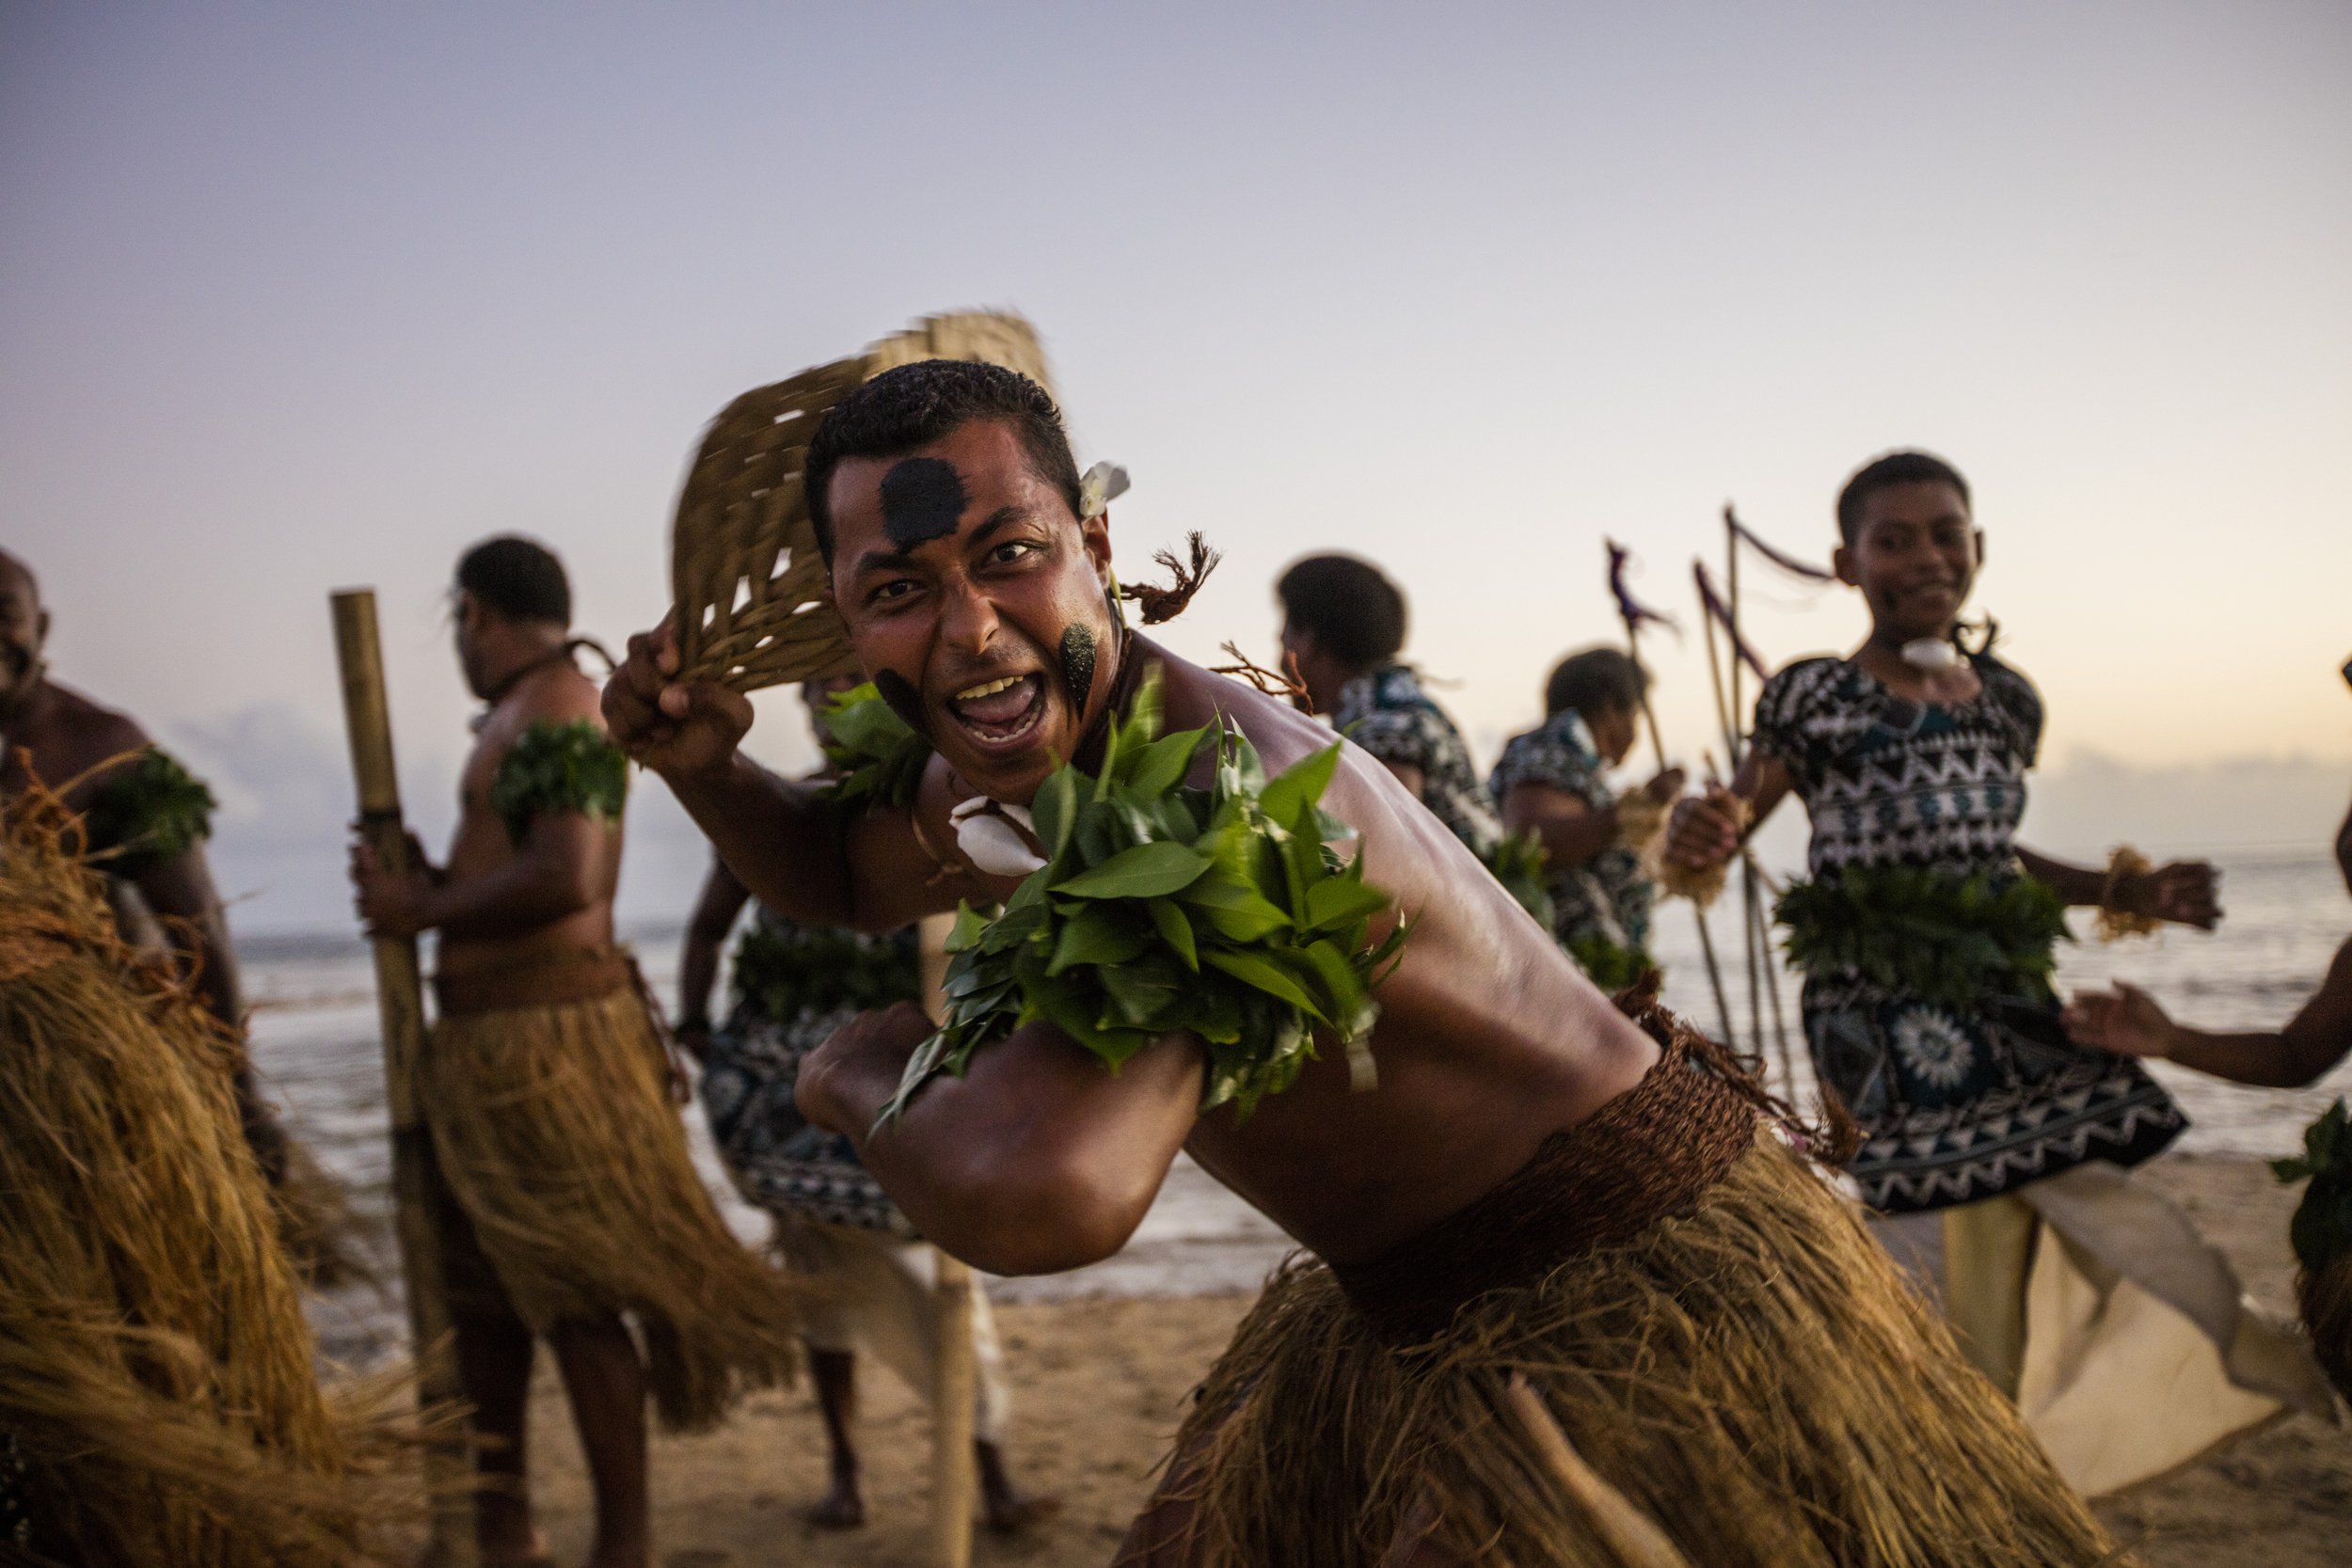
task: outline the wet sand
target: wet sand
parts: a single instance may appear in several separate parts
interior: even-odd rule
[[[1018,1399],[1010,1449],[1023,1482],[1061,1497],[1064,1512],[1025,1538],[978,1537],[974,1562],[1066,1568],[1104,1563],[1142,1498],[1188,1392],[1208,1367],[1249,1301],[1245,1293],[1185,1298],[1009,1301],[1000,1313]],[[753,1568],[753,1564],[917,1565],[926,1562],[929,1422],[910,1393],[878,1369],[863,1382],[862,1431],[869,1525],[855,1532],[818,1532],[800,1515],[823,1482],[824,1448],[807,1390],[763,1396],[719,1433],[656,1443],[659,1560],[672,1568]],[[2100,1501],[2099,1513],[2156,1568],[2218,1568],[2238,1563],[2310,1568],[2340,1564],[2352,1533],[2352,1434],[2295,1416],[2236,1439],[2184,1470]],[[2161,1161],[2151,1173],[2229,1252],[2256,1297],[2280,1307],[2288,1302],[2293,1271],[2284,1238],[2292,1199],[2256,1161],[2185,1155]],[[559,1392],[544,1371],[534,1411],[534,1468],[546,1529],[559,1562],[579,1562],[588,1543],[587,1492]]]

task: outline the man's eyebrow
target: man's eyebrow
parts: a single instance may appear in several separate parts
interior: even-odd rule
[[[878,570],[904,570],[913,568],[918,563],[910,552],[876,549],[867,551],[858,559],[853,567],[853,576]]]
[[[1028,519],[1031,515],[1028,509],[1017,504],[1009,504],[999,509],[971,530],[968,542],[976,545],[985,543],[988,538],[1003,528]]]

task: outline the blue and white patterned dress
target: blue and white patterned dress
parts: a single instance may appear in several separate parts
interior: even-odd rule
[[[775,1214],[914,1237],[910,1223],[862,1165],[849,1138],[807,1122],[793,1101],[802,1059],[861,1011],[921,996],[919,956],[913,927],[882,938],[844,929],[804,927],[756,905],[754,920],[737,952],[735,1005],[723,1027],[712,1035],[698,1087],[713,1137],[744,1199]]]
[[[1422,777],[1422,802],[1483,861],[1490,861],[1503,840],[1501,819],[1471,762],[1468,749],[1452,720],[1423,692],[1415,672],[1406,665],[1392,664],[1351,681],[1341,689],[1330,718],[1334,727],[1384,764],[1415,768]]]
[[[1927,1212],[1995,1196],[2094,1159],[2130,1167],[2161,1151],[2187,1124],[2177,1105],[2135,1061],[2076,1046],[2066,1036],[2051,1000],[1990,994],[1967,1008],[1943,1007],[1874,983],[1851,969],[1809,974],[1802,993],[1805,1032],[1818,1076],[1841,1096],[1866,1138],[1850,1169],[1867,1203],[1885,1212]],[[1984,691],[1968,704],[1919,704],[1899,697],[1851,661],[1820,657],[1794,664],[1768,681],[1757,700],[1754,746],[1787,768],[1811,816],[1810,873],[1830,883],[1847,867],[1926,866],[1956,875],[2022,876],[2012,842],[2027,799],[2023,776],[2036,760],[2043,706],[2028,680],[1994,657],[1975,657]]]
[[[1654,883],[1642,873],[1640,856],[1621,843],[1609,846],[1582,866],[1548,866],[1548,889],[1552,899],[1554,934],[1570,950],[1597,942],[1632,953],[1645,952],[1656,892]],[[1607,768],[1580,712],[1565,708],[1535,729],[1509,740],[1490,779],[1491,795],[1499,808],[1512,788],[1524,784],[1545,786],[1574,796],[1597,814],[1614,807],[1616,798],[1606,780]]]

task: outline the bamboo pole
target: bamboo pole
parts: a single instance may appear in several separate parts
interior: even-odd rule
[[[425,1030],[418,955],[414,939],[378,937],[373,942],[390,1132],[395,1222],[421,1408],[450,1407],[463,1399],[448,1346],[452,1327],[439,1239],[433,1216],[439,1178],[418,1097],[416,1078]],[[410,853],[401,810],[373,590],[358,589],[330,594],[347,730],[358,790],[360,834],[381,865],[395,872],[406,869]],[[439,1568],[474,1568],[477,1559],[470,1500],[465,1489],[468,1448],[461,1433],[428,1442],[422,1460],[430,1506],[430,1560]]]
[[[969,1266],[942,1249],[933,1247],[936,1339],[933,1368],[931,1561],[935,1568],[969,1568],[977,1490],[975,1449],[977,1416],[977,1359],[974,1337],[974,1283]],[[943,941],[952,923],[947,916],[931,916],[917,928],[926,1008],[936,1021],[944,1014],[942,991],[946,959]]]
[[[1772,1023],[1773,1040],[1785,1093],[1793,1101],[1796,1091],[1791,1051],[1782,1008],[1776,965],[1771,943],[1769,916],[1757,891],[1764,875],[1752,850],[1743,846],[1743,899],[1753,934],[1755,958],[1750,975],[1752,1013],[1756,1006],[1756,969],[1761,969]],[[1735,776],[1747,752],[1740,698],[1741,648],[1740,568],[1741,537],[1733,504],[1726,502],[1723,515],[1725,529],[1730,682],[1729,749]],[[1760,1058],[1765,1048],[1761,1023],[1757,1024],[1755,1050]]]

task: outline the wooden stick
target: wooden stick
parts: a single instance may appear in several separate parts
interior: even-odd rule
[[[1692,906],[1705,965],[1726,1040],[1731,1033],[1731,1015],[1704,909],[1693,900]],[[1662,735],[1645,684],[1640,698],[1640,707],[1661,770],[1669,766],[1662,743]],[[1628,636],[1629,655],[1639,668],[1638,629],[1630,615],[1622,615]]]
[[[1583,1513],[1593,1534],[1623,1568],[1692,1568],[1691,1563],[1657,1524],[1583,1460],[1523,1374],[1513,1373],[1505,1396],[1543,1465]]]
[[[932,1562],[935,1568],[968,1568],[972,1557],[973,1525],[977,1491],[975,1446],[977,1417],[977,1356],[974,1337],[974,1284],[968,1265],[934,1247],[935,1343],[932,1403]],[[917,932],[926,1008],[936,1021],[944,1014],[943,986],[946,962],[943,942],[953,922],[948,916],[933,916],[921,921]]]
[[[415,939],[378,937],[373,942],[389,1107],[395,1219],[421,1408],[449,1407],[464,1398],[449,1348],[452,1323],[434,1203],[443,1196],[429,1134],[418,1099],[417,1073],[426,1034]],[[400,804],[373,590],[336,592],[330,599],[363,841],[383,867],[396,873],[408,869],[409,852]],[[464,1436],[454,1433],[426,1445],[423,1461],[430,1510],[431,1560],[442,1568],[472,1568],[477,1560]]]

